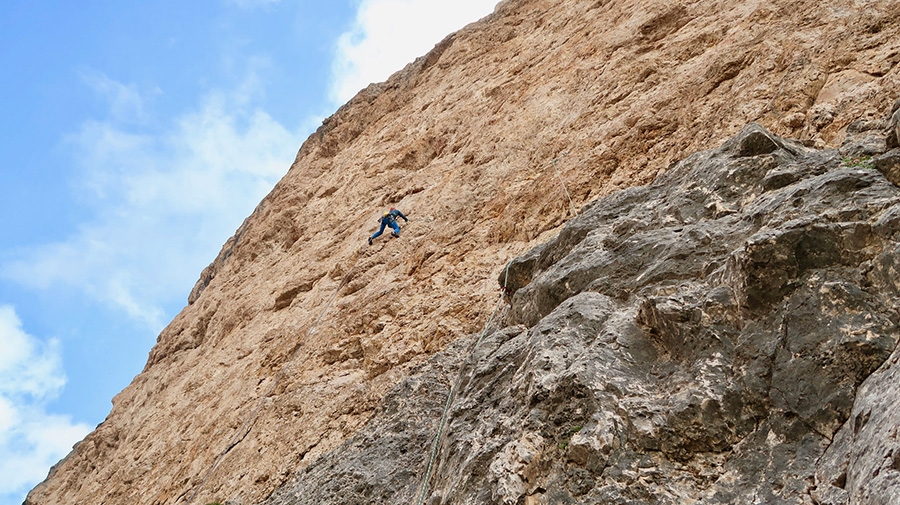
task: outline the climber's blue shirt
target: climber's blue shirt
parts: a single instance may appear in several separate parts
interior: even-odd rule
[[[384,216],[382,217],[381,222],[382,225],[390,226],[393,228],[393,224],[398,217],[402,218],[406,221],[409,221],[404,214],[398,210],[394,209]]]

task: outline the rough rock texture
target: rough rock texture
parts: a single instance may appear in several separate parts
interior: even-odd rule
[[[553,239],[514,260],[500,278],[512,291],[504,329],[491,333],[466,364],[426,504],[567,504],[688,503],[725,504],[891,504],[900,496],[900,415],[897,411],[900,307],[900,189],[871,167],[843,166],[838,150],[811,151],[752,124],[720,148],[688,157],[649,186],[627,189],[588,206]],[[447,386],[471,344],[469,340],[436,356],[393,390],[372,420],[353,438],[307,468],[264,504],[373,503],[414,503],[424,476],[428,442],[434,437]]]
[[[572,213],[558,180],[564,179],[576,207],[619,189],[651,181],[689,153],[719,145],[751,120],[810,146],[839,146],[849,131],[872,132],[869,122],[849,129],[853,121],[882,121],[900,88],[900,3],[884,0],[667,1],[506,0],[490,16],[449,37],[386,82],[368,87],[334,114],[303,144],[291,169],[227,243],[191,292],[188,305],[160,335],[144,370],[114,399],[111,414],[29,495],[28,504],[87,503],[171,504],[185,501],[237,433],[239,439],[200,491],[195,502],[231,499],[244,504],[262,500],[293,475],[360,432],[388,392],[437,351],[478,331],[487,320],[496,292],[495,276],[510,258],[551,237]],[[743,267],[727,271],[750,287],[741,303],[760,311],[780,294],[813,292],[768,278],[753,266],[775,256],[783,279],[850,260],[834,251],[809,254],[809,265],[778,256],[796,244],[830,243],[836,231],[828,227],[806,234],[786,227],[774,250],[750,247]],[[381,239],[372,249],[363,246],[386,205],[396,205],[412,218],[400,240]],[[835,426],[848,390],[842,384],[824,416],[813,415],[817,404],[803,396],[778,399],[780,409],[794,404],[823,433]],[[546,293],[523,287],[511,316],[530,323],[525,302],[544,312],[560,305],[569,288],[563,282]],[[676,342],[679,337],[664,330],[673,307],[652,298],[641,312],[646,325],[661,320],[660,339]],[[750,428],[741,423],[728,432],[698,435],[697,446],[718,450]],[[749,156],[770,148],[762,137],[740,148]],[[753,356],[744,356],[749,382],[761,366]],[[443,471],[438,489],[464,489]],[[248,434],[238,430],[258,405],[262,405]],[[794,418],[776,422],[779,437],[799,421]],[[812,367],[780,353],[783,367]],[[746,407],[758,408],[763,386],[758,386]],[[789,171],[767,184],[793,184]],[[665,446],[662,456],[695,449]],[[685,201],[684,215],[701,212]],[[265,395],[283,370],[283,377],[271,395]],[[640,425],[650,437],[655,423]],[[821,346],[807,341],[798,348]]]

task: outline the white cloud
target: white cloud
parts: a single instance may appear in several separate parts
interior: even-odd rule
[[[185,300],[193,282],[227,239],[290,166],[300,142],[297,134],[289,131],[264,112],[250,106],[260,84],[253,74],[234,93],[211,92],[196,110],[182,115],[161,135],[131,130],[116,121],[116,98],[111,99],[111,119],[104,121],[87,121],[67,141],[84,171],[76,188],[82,201],[93,209],[93,216],[65,240],[24,251],[14,260],[0,267],[0,275],[32,288],[46,290],[65,285],[120,310],[158,332],[166,322],[163,304]],[[130,87],[111,84],[112,90]]]
[[[333,65],[330,98],[337,104],[344,103],[370,83],[384,81],[393,73],[418,57],[424,55],[447,35],[492,12],[498,0],[361,0],[353,28],[341,36],[338,42],[337,54]]]
[[[108,101],[112,117],[118,122],[140,122],[145,119],[144,100],[136,85],[132,84],[125,85],[114,80],[102,73],[88,69],[82,69],[80,73],[81,78],[89,87]]]
[[[0,309],[0,476],[0,501],[12,503],[14,499],[21,503],[28,490],[47,476],[47,470],[69,452],[74,444],[90,431],[90,426],[73,422],[69,417],[47,413],[45,407],[47,402],[57,396],[67,381],[60,365],[59,343],[55,339],[46,344],[24,332],[21,323],[13,307],[4,304]]]

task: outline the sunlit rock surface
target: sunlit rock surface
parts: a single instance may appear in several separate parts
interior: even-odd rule
[[[723,504],[892,503],[900,493],[900,455],[894,457],[900,421],[894,351],[897,341],[900,242],[900,190],[870,165],[847,166],[838,150],[814,151],[751,124],[720,148],[689,156],[648,186],[630,188],[590,204],[553,239],[514,260],[499,282],[512,280],[509,313],[463,367],[461,386],[452,407],[427,503],[610,503],[694,503]],[[429,437],[434,437],[447,388],[469,347],[461,343],[436,356],[400,384],[361,433],[305,470],[266,505],[329,503],[411,503],[421,487]]]

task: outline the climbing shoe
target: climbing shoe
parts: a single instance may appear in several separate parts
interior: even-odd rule
[[[368,244],[370,247],[373,243],[373,242],[372,238],[369,238],[368,240]]]
[[[392,232],[391,235],[392,237],[399,238],[400,235],[395,232]]]

